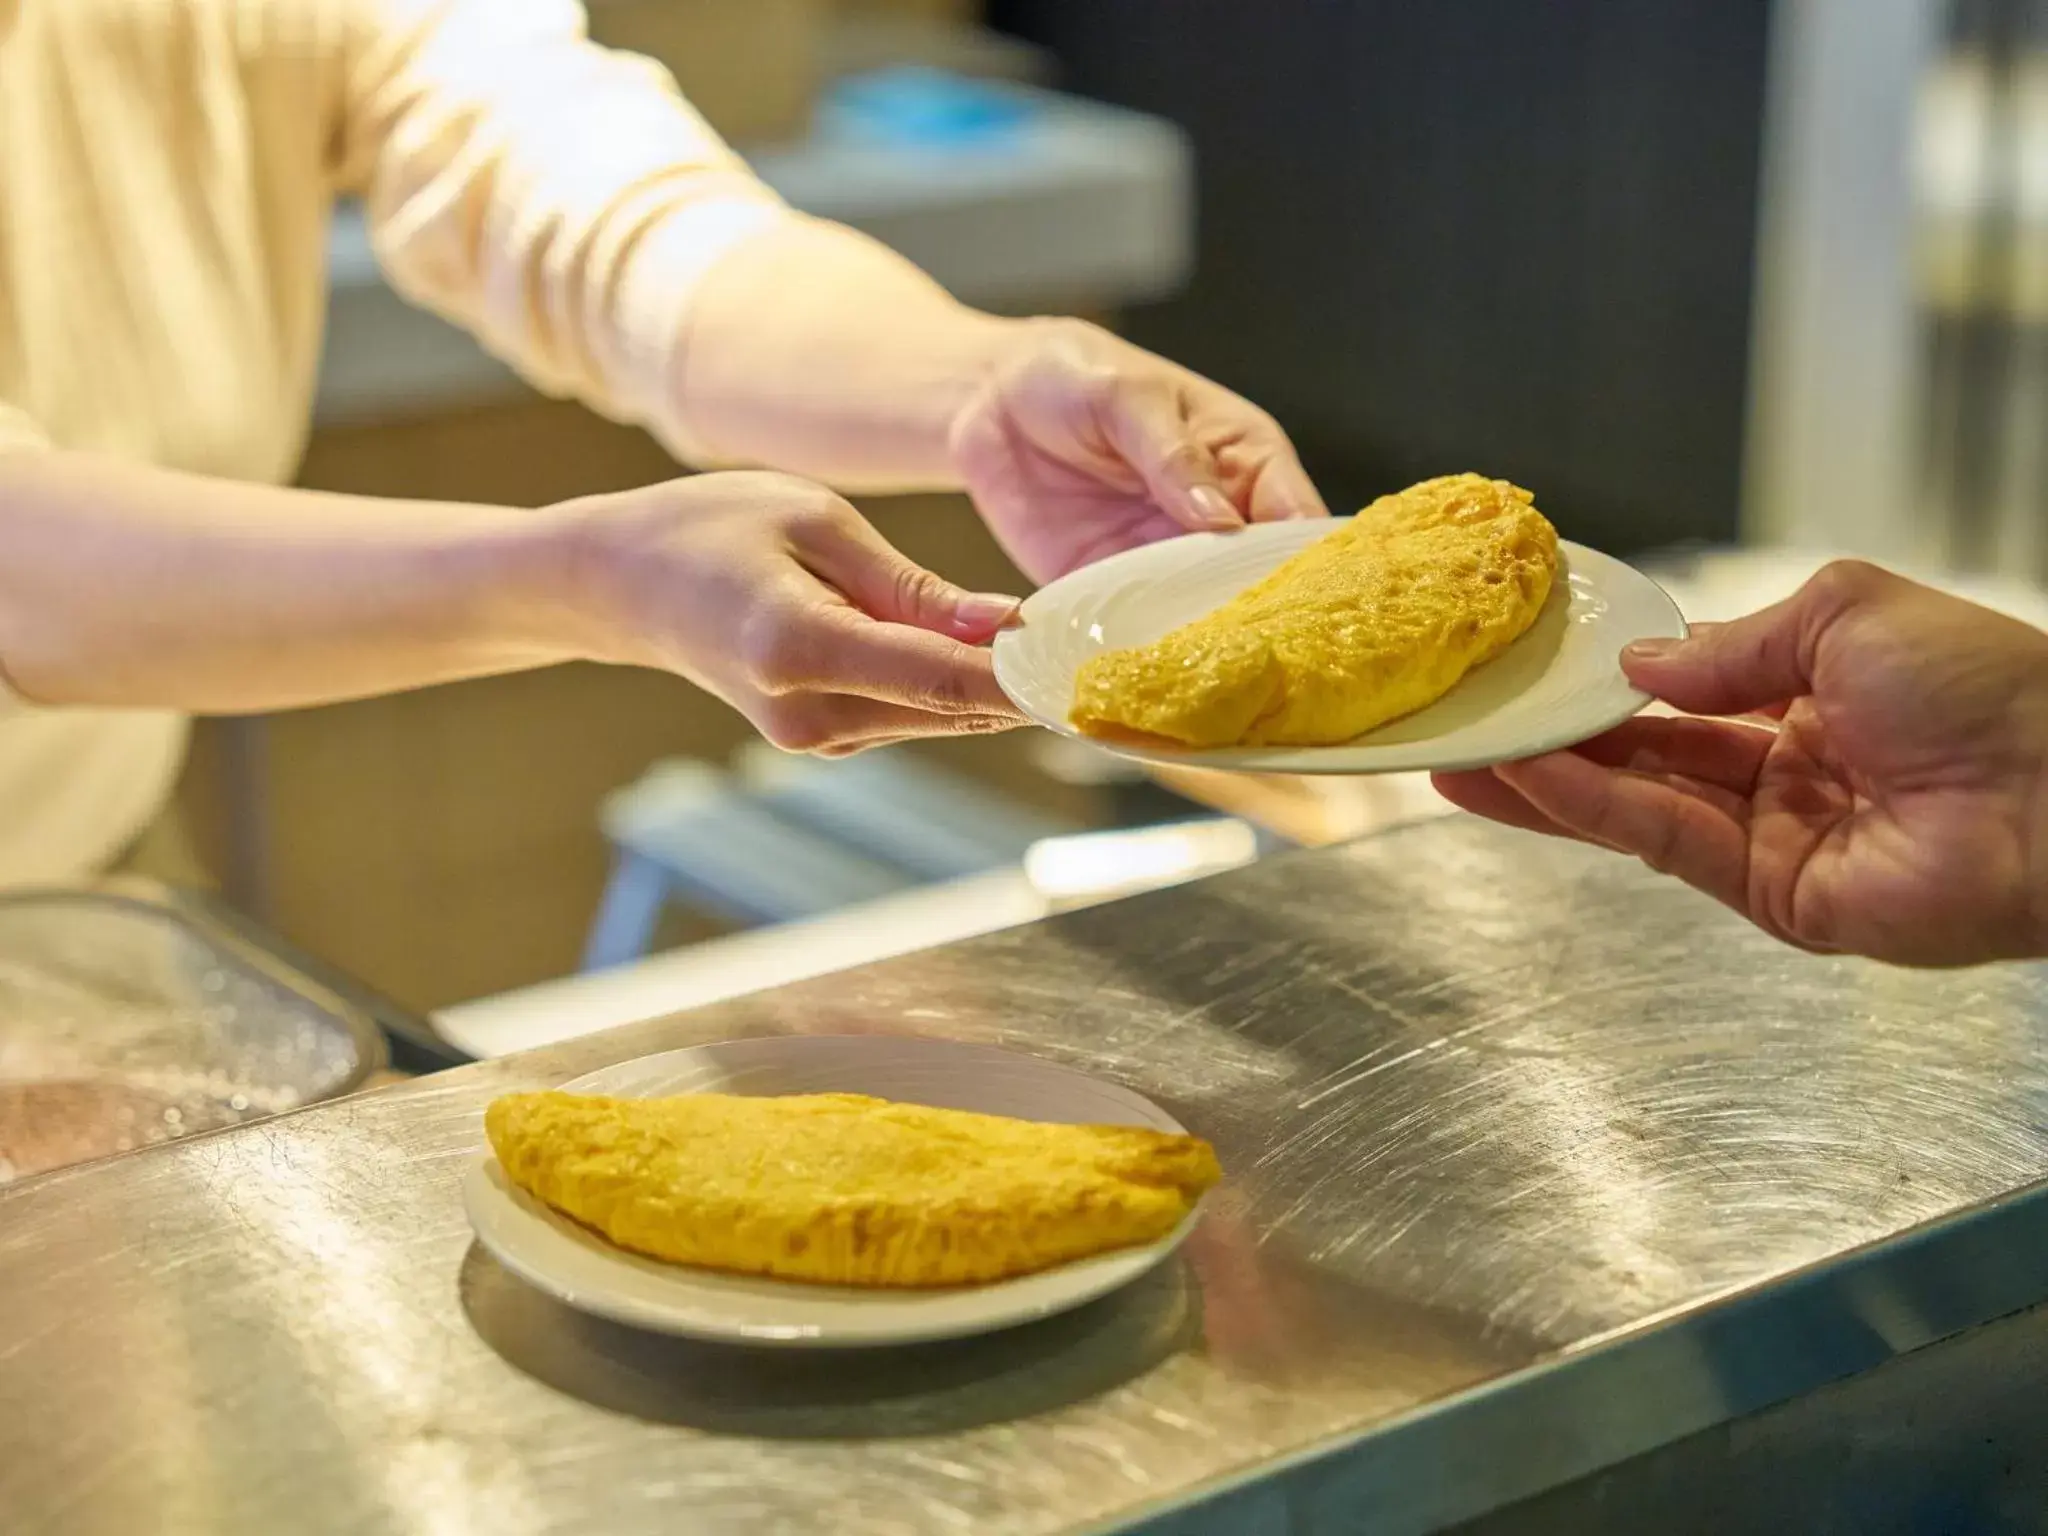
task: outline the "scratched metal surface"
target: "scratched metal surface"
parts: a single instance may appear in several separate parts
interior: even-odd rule
[[[1924,976],[1795,955],[1624,861],[1455,818],[529,1055],[0,1190],[0,1506],[7,1531],[630,1532],[1043,1533],[1114,1529],[1317,1448],[1361,1464],[1405,1424],[1433,1424],[1444,1461],[1390,1467],[1384,1529],[1426,1529],[1517,1490],[1486,1479],[1520,1382],[1597,1386],[1516,1435],[1523,1491],[1742,1406],[1709,1359],[1696,1380],[1664,1364],[1623,1414],[1611,1337],[1665,1339],[1714,1300],[2048,1175],[2048,1015],[2036,969]],[[911,1031],[998,1042],[1082,1063],[1151,1093],[1218,1145],[1231,1176],[1182,1266],[1074,1317],[968,1344],[866,1358],[757,1357],[660,1341],[579,1319],[524,1289],[473,1248],[456,1195],[488,1098],[647,1051],[744,1033]]]

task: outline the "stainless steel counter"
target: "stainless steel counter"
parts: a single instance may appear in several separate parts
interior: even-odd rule
[[[2032,1305],[2048,1293],[2048,1205],[2019,1189],[2048,1174],[2048,1010],[2036,968],[1927,976],[1795,955],[1625,861],[1482,826],[1459,817],[502,1061],[0,1191],[0,1524],[6,1531],[417,1532],[1048,1533],[1115,1530],[1221,1491],[1231,1531],[1437,1531],[1733,1419]],[[654,1049],[747,1033],[913,1031],[997,1042],[1089,1065],[1151,1093],[1218,1145],[1231,1176],[1181,1264],[1087,1311],[1000,1338],[882,1356],[762,1357],[653,1339],[579,1318],[523,1288],[473,1247],[456,1194],[488,1098]]]

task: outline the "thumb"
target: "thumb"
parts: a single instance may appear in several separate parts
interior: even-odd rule
[[[1884,586],[1898,579],[1874,566],[1845,561],[1826,566],[1792,596],[1754,614],[1727,623],[1698,625],[1682,640],[1643,640],[1623,649],[1621,661],[1626,676],[1639,687],[1685,712],[1704,715],[1733,715],[1766,710],[1812,691],[1816,661],[1824,635],[1852,608],[1873,599]]]
[[[811,531],[798,546],[799,559],[813,572],[873,619],[937,632],[970,644],[981,644],[1015,621],[1022,600],[1011,595],[968,592],[911,560],[887,542],[870,524],[849,508],[846,515]]]

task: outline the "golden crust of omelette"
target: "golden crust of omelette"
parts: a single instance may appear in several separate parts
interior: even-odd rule
[[[519,1187],[622,1247],[671,1263],[849,1287],[939,1287],[989,1282],[1160,1239],[1175,1229],[1221,1173],[1207,1142],[1140,1128],[1050,1125],[838,1094],[754,1098],[706,1094],[639,1100],[543,1091],[502,1096],[486,1109],[486,1133],[502,1166]]]
[[[1102,737],[1137,736],[1199,748],[1245,745],[1328,745],[1342,743],[1436,701],[1472,669],[1498,654],[1534,624],[1550,593],[1558,565],[1556,534],[1527,491],[1503,481],[1467,474],[1433,479],[1379,500],[1218,609],[1146,646],[1101,653],[1084,664],[1077,677],[1072,719],[1082,731]]]

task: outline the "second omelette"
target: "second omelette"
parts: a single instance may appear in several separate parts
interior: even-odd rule
[[[702,1094],[640,1100],[546,1092],[506,1095],[486,1109],[486,1134],[513,1183],[624,1248],[680,1264],[789,1279],[854,1286],[921,1287],[983,1283],[1162,1239],[1187,1217],[1220,1174],[1213,1150],[1197,1138],[1134,1127],[1044,1124],[833,1093],[759,1098]]]
[[[1072,719],[1082,731],[1102,737],[1139,736],[1205,749],[1244,745],[1324,746],[1342,743],[1432,703],[1529,629],[1545,606],[1558,566],[1557,536],[1529,492],[1507,482],[1466,474],[1432,479],[1380,500],[1213,612],[1145,646],[1096,654],[1078,672]]]

